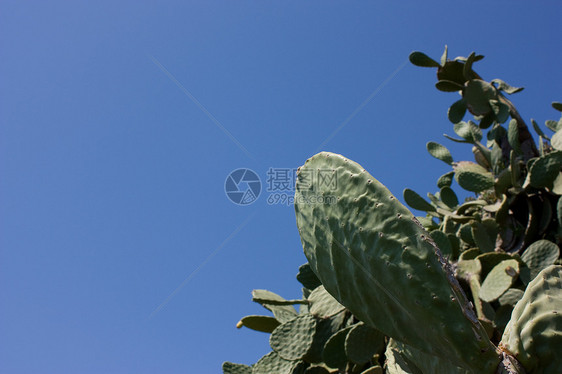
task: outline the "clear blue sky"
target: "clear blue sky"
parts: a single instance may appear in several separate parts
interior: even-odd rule
[[[252,364],[269,351],[267,335],[234,327],[241,316],[267,312],[251,301],[251,289],[264,287],[291,299],[301,296],[295,273],[304,261],[292,206],[268,205],[266,191],[250,206],[236,206],[224,195],[224,180],[234,168],[252,168],[264,182],[268,168],[298,168],[340,125],[345,124],[321,149],[346,155],[361,164],[400,198],[406,186],[423,194],[436,191],[435,179],[449,169],[426,152],[425,143],[432,140],[448,145],[457,161],[471,156],[468,147],[454,146],[441,135],[453,132],[445,112],[456,96],[436,91],[433,71],[404,64],[411,50],[421,50],[438,59],[447,43],[452,57],[476,51],[487,56],[475,68],[486,79],[499,78],[526,89],[512,98],[525,119],[559,119],[549,102],[562,100],[560,2],[546,0],[539,5],[521,1],[433,2],[387,2],[279,1],[87,2],[2,1],[0,8],[0,373],[219,373],[223,360]],[[236,144],[221,125],[248,151]]]

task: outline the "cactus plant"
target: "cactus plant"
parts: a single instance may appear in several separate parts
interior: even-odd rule
[[[311,157],[297,173],[295,214],[302,244],[308,262],[299,268],[297,279],[303,286],[303,299],[287,300],[269,291],[255,289],[252,299],[272,312],[273,316],[246,316],[237,325],[269,333],[272,350],[252,366],[224,362],[223,373],[285,373],[470,374],[562,374],[562,360],[556,351],[562,344],[562,262],[559,249],[562,239],[562,120],[547,120],[545,126],[555,134],[548,136],[535,121],[530,120],[541,142],[537,148],[524,120],[507,96],[523,90],[498,79],[486,82],[472,67],[484,57],[476,54],[450,60],[446,48],[439,62],[420,52],[411,53],[410,60],[414,65],[437,69],[437,89],[462,95],[446,112],[457,137],[445,136],[449,140],[471,146],[475,161],[457,161],[445,146],[432,141],[425,144],[430,155],[451,166],[452,170],[437,178],[437,191],[424,197],[408,188],[403,191],[404,202],[423,215],[415,216],[384,186],[358,164],[340,155],[324,152]],[[325,186],[317,178],[302,180],[319,169],[332,171],[337,186]],[[476,195],[460,202],[455,184]],[[317,196],[331,196],[333,204],[319,204]],[[562,103],[553,103],[553,108],[562,112]],[[474,117],[465,122],[467,112]]]

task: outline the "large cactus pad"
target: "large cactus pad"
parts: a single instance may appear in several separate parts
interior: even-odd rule
[[[465,296],[433,241],[408,209],[401,204],[385,187],[356,163],[340,155],[323,152],[312,157],[299,169],[295,197],[297,223],[306,257],[327,291],[361,320],[396,339],[428,353],[441,357],[477,373],[493,373],[499,362],[499,356],[476,317]]]

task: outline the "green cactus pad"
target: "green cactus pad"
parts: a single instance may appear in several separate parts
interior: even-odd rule
[[[312,292],[308,299],[310,303],[310,313],[318,317],[323,318],[331,317],[332,316],[343,311],[345,307],[339,303],[336,299],[325,290],[324,286],[319,286]]]
[[[281,323],[288,321],[296,317],[298,314],[293,306],[289,305],[283,305],[288,302],[284,298],[270,291],[266,290],[253,290],[252,292],[253,300],[272,312],[277,320]]]
[[[407,361],[401,354],[399,349],[396,345],[395,339],[390,339],[385,352],[386,361],[385,364],[386,372],[389,374],[423,374],[415,365],[415,364]]]
[[[509,289],[519,274],[519,262],[514,259],[509,259],[501,262],[493,268],[483,281],[479,296],[484,301],[491,302],[497,299],[505,292]]]
[[[558,131],[552,136],[551,140],[551,144],[555,150],[562,150],[562,131]]]
[[[463,292],[437,247],[411,213],[381,184],[356,163],[339,155],[323,152],[309,159],[299,172],[296,186],[295,207],[297,223],[306,257],[327,290],[361,320],[387,335],[481,373],[492,373],[500,360],[495,348],[487,338],[487,333],[479,323]],[[332,171],[337,181],[337,188],[322,182],[308,185],[301,179],[322,171]],[[337,202],[333,204],[314,204],[317,196],[333,195]]]
[[[466,243],[471,246],[475,246],[475,242],[473,236],[472,230],[472,226],[469,222],[465,224],[461,225],[458,232],[461,239]]]
[[[403,192],[404,201],[412,208],[418,210],[423,211],[427,211],[427,212],[436,210],[436,208],[428,202],[416,192],[410,189],[406,188]]]
[[[461,260],[457,262],[457,267],[456,269],[458,277],[467,281],[468,282],[471,278],[475,277],[479,279],[481,271],[481,266],[480,262],[476,259],[469,259],[467,260]]]
[[[497,96],[496,88],[487,82],[478,79],[474,79],[467,82],[463,91],[463,97],[466,101],[467,107],[471,113],[477,116],[485,115],[491,111],[491,109],[489,101],[495,99]]]
[[[533,279],[542,270],[550,265],[554,264],[560,255],[560,249],[556,244],[547,240],[539,240],[530,245],[524,252],[521,257],[521,259],[527,266],[530,270],[530,279]]]
[[[326,365],[332,368],[340,368],[344,367],[348,360],[345,349],[345,341],[348,334],[352,327],[346,327],[330,337],[326,343],[323,352],[323,359]]]
[[[528,177],[530,185],[537,188],[547,187],[551,188],[554,181],[560,172],[562,165],[562,151],[555,151],[537,159],[532,164],[529,171]]]
[[[518,301],[523,297],[524,293],[525,292],[521,290],[516,288],[510,288],[500,296],[498,300],[501,305],[508,305],[515,306]]]
[[[451,259],[453,256],[453,251],[449,238],[446,234],[441,231],[437,230],[433,230],[435,231],[431,231],[430,235],[433,240],[441,251],[441,252],[446,258]]]
[[[444,204],[445,203],[449,208],[454,209],[459,203],[458,198],[454,191],[451,188],[447,187],[442,187],[440,191],[440,197]]]
[[[502,261],[506,260],[513,259],[513,257],[507,253],[493,252],[487,252],[489,253],[484,253],[477,256],[476,259],[478,259],[482,266],[482,269],[481,273],[484,278],[488,273],[498,264]]]
[[[444,146],[438,143],[434,142],[428,142],[426,146],[429,153],[434,157],[450,165],[453,163],[453,158],[449,150]]]
[[[316,330],[311,348],[306,354],[305,359],[307,362],[316,363],[323,362],[322,355],[325,345],[329,338],[342,328],[344,321],[344,314],[342,313],[326,319],[321,319],[317,321]]]
[[[466,190],[469,191],[478,193],[493,187],[495,182],[493,175],[481,166],[475,163],[467,161],[460,161],[454,167],[455,175],[455,179],[460,186]]]
[[[466,122],[459,122],[454,125],[454,130],[456,134],[468,142],[473,144],[481,141],[483,136],[482,131],[478,126],[471,121]]]
[[[446,187],[450,187],[452,183],[454,175],[454,171],[451,171],[447,173],[439,177],[439,178],[437,182],[437,187],[440,188]]]
[[[500,79],[493,79],[490,83],[496,84],[498,89],[510,95],[521,91],[525,88],[523,87],[514,87],[510,85],[504,81]]]
[[[479,145],[479,147],[475,146],[472,147],[472,152],[474,156],[474,158],[477,163],[478,164],[486,169],[490,169],[491,167],[491,151],[486,148],[482,147],[484,146]]]
[[[455,82],[459,84],[464,85],[466,80],[463,73],[464,64],[458,61],[448,61],[438,69],[437,73],[437,77],[438,81],[441,80],[447,80]]]
[[[224,362],[222,365],[223,374],[252,374],[252,367],[247,365],[242,364],[238,364],[230,362]]]
[[[435,87],[439,90],[445,92],[457,92],[462,90],[463,86],[455,82],[446,80],[438,80],[440,81],[436,82]]]
[[[519,131],[517,122],[514,118],[509,122],[507,136],[508,134],[508,140],[510,145],[515,152],[515,153],[519,155],[522,153],[519,140]]]
[[[512,353],[529,373],[554,374],[562,373],[562,329],[562,266],[551,265],[539,273],[528,286],[522,298],[516,305],[512,313],[511,319],[505,330],[501,342],[502,349]]]
[[[283,358],[287,360],[295,360],[302,359],[310,349],[312,345],[315,331],[316,331],[316,318],[310,314],[303,314],[293,319],[278,326],[272,333],[270,337],[270,342],[271,348]]]
[[[313,271],[308,263],[299,266],[299,271],[296,277],[299,282],[305,287],[310,290],[314,290],[317,287],[321,285],[321,282]]]
[[[461,260],[468,260],[475,259],[479,254],[480,256],[480,252],[478,248],[471,248],[462,252],[459,258]]]
[[[280,322],[276,319],[274,317],[257,315],[249,315],[251,316],[246,316],[241,319],[237,324],[237,328],[244,326],[251,329],[262,332],[271,333],[276,327],[280,325]]]
[[[551,131],[556,132],[562,129],[562,121],[546,120],[545,122],[545,126],[551,130]]]
[[[474,222],[471,226],[472,237],[476,245],[480,250],[482,252],[493,252],[495,248],[495,244],[496,238],[495,236],[492,237],[486,229],[486,228],[482,223],[478,222]]]
[[[448,111],[447,115],[449,120],[454,124],[455,124],[461,121],[464,117],[466,113],[467,108],[464,99],[460,99],[451,105]]]
[[[353,326],[347,335],[345,342],[345,352],[349,360],[356,364],[364,364],[370,361],[374,354],[383,352],[385,346],[384,335],[379,331],[361,322]]]
[[[414,51],[409,55],[409,59],[412,64],[421,67],[440,67],[440,64],[422,52]]]
[[[439,358],[425,353],[412,347],[394,340],[393,345],[397,351],[408,364],[408,366],[413,373],[449,374],[470,374],[471,372],[465,369],[453,365],[448,361]]]
[[[270,352],[264,356],[253,366],[252,370],[252,374],[293,374],[293,370],[300,365],[300,361],[293,361],[285,360],[275,352]]]

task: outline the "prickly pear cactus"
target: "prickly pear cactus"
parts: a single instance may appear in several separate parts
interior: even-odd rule
[[[472,67],[484,57],[475,53],[449,60],[447,46],[439,62],[418,51],[409,56],[413,65],[437,69],[437,90],[461,94],[446,112],[455,136],[445,135],[448,140],[469,145],[475,160],[457,160],[447,147],[431,140],[425,145],[430,155],[450,166],[452,170],[437,177],[437,191],[423,196],[406,187],[403,193],[404,202],[422,214],[416,217],[380,183],[356,163],[341,156],[325,152],[312,157],[298,172],[295,211],[303,248],[309,262],[299,268],[297,279],[303,286],[301,300],[287,300],[268,290],[253,290],[253,301],[266,308],[270,315],[243,317],[236,325],[269,334],[272,351],[250,366],[224,362],[223,373],[366,374],[547,374],[562,373],[562,361],[558,353],[562,344],[562,292],[560,247],[562,238],[562,119],[545,121],[546,132],[532,119],[531,124],[538,137],[538,147],[524,120],[507,96],[523,90],[498,79],[486,81]],[[455,190],[458,186],[473,195],[462,202]],[[562,112],[562,103],[555,102],[552,109]]]

